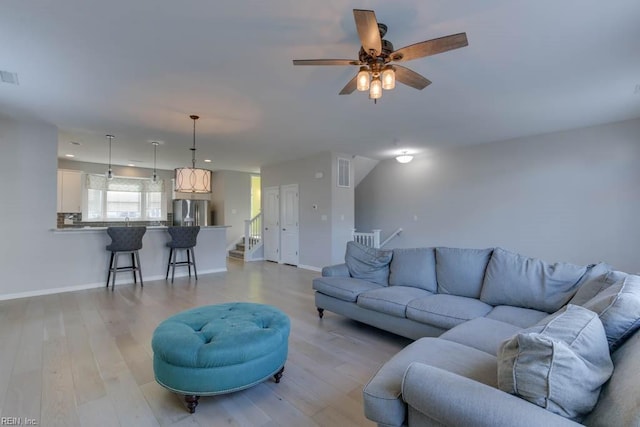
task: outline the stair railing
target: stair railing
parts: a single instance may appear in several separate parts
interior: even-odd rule
[[[245,260],[247,260],[253,249],[257,246],[262,242],[262,214],[261,212],[249,220],[245,220],[244,243],[245,241]]]
[[[352,231],[352,240],[365,246],[376,248],[380,248],[380,234],[381,230],[375,229],[371,233],[357,232],[355,228]]]
[[[373,230],[369,233],[361,232],[356,232],[356,229],[353,229],[352,234],[352,240],[361,244],[367,246],[375,248],[380,248],[386,245],[390,241],[397,236],[402,233],[403,229],[399,228],[389,235],[389,237],[382,242],[380,242],[380,236],[381,230],[377,229]]]
[[[390,241],[397,236],[403,232],[403,230],[402,228],[398,228],[386,239],[381,243],[380,247],[382,247],[384,246]]]

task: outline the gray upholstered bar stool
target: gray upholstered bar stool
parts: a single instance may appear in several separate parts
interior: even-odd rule
[[[109,287],[109,279],[112,278],[112,291],[115,286],[116,273],[120,271],[131,271],[133,274],[134,284],[137,283],[136,274],[137,270],[140,280],[141,287],[143,286],[143,282],[139,257],[138,250],[142,248],[142,239],[146,231],[146,227],[107,227],[107,234],[111,237],[112,241],[110,245],[106,246],[106,249],[111,252],[106,286]],[[118,256],[121,254],[131,254],[131,265],[127,266],[118,266]]]
[[[196,263],[194,251],[200,226],[170,226],[167,230],[172,239],[167,245],[170,249],[166,275],[165,279],[168,279],[169,271],[172,266],[172,277],[171,281],[173,284],[176,266],[187,266],[189,270],[189,277],[191,277],[191,266],[193,266],[196,282],[198,280],[197,276]],[[186,261],[176,261],[176,254],[178,250],[186,250]]]

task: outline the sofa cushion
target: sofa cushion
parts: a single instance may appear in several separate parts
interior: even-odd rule
[[[351,276],[355,278],[366,280],[382,285],[387,286],[389,274],[389,264],[392,258],[393,252],[389,250],[382,250],[365,246],[351,240],[347,245],[345,257],[345,262]]]
[[[324,294],[349,302],[356,302],[358,295],[365,291],[381,288],[383,286],[368,281],[349,277],[321,277],[313,279],[313,289]]]
[[[611,356],[615,369],[610,379],[602,388],[598,402],[593,410],[584,420],[584,424],[590,426],[640,426],[640,381],[638,381],[638,374],[640,370],[640,332],[636,332],[619,347]]]
[[[487,267],[480,299],[485,302],[492,305],[507,305],[541,310],[551,313],[556,311],[570,300],[575,292],[582,277],[587,272],[587,267],[564,263],[549,264],[542,260],[521,255],[497,247],[493,252]]]
[[[492,310],[491,306],[476,299],[452,295],[440,294],[435,294],[427,297],[412,300],[407,304],[406,317],[419,322],[426,323],[443,328],[449,329],[471,319],[484,316]]]
[[[606,288],[583,305],[584,307],[597,313],[604,327],[610,349],[613,352],[632,334],[640,327],[640,276],[632,275],[626,275],[626,277]]]
[[[363,392],[364,404],[364,411],[367,418],[383,425],[394,426],[399,426],[406,422],[406,405],[403,401],[401,395],[402,381],[405,371],[412,362],[418,362],[437,367],[480,382],[493,387],[497,387],[496,358],[484,352],[458,343],[437,338],[422,338],[410,344],[395,355],[381,367],[364,388]],[[427,388],[433,385],[425,384]]]
[[[522,328],[514,325],[491,319],[484,317],[480,317],[463,323],[443,333],[439,338],[455,342],[469,346],[495,356],[499,346],[502,342],[518,333]]]
[[[414,299],[431,295],[432,293],[425,290],[413,287],[403,286],[389,286],[363,292],[357,296],[357,305],[365,308],[399,317],[406,317],[405,314],[407,304]]]
[[[531,328],[522,331],[501,345],[498,352],[498,383],[501,390],[517,395],[552,412],[568,418],[579,420],[591,411],[597,402],[601,386],[609,379],[613,370],[603,326],[596,313],[579,306],[568,305],[562,311],[547,318]]]
[[[491,312],[486,315],[486,317],[492,319],[511,324],[522,328],[526,328],[531,326],[548,316],[547,312],[531,309],[501,305],[493,308]]]
[[[434,248],[412,248],[410,249],[394,249],[390,268],[389,285],[394,286],[409,286],[423,289],[435,293],[437,290],[435,255]]]
[[[487,265],[489,261],[493,249],[471,249],[438,247],[435,251],[436,261],[436,272],[438,293],[455,295],[472,298],[479,298]]]

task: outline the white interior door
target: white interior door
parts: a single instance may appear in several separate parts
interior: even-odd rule
[[[280,245],[281,251],[280,258],[280,262],[297,266],[299,261],[298,251],[299,249],[299,213],[298,208],[299,200],[297,184],[286,185],[281,186],[280,197],[280,212],[281,216]]]
[[[266,260],[280,262],[280,233],[279,218],[280,214],[279,191],[279,187],[265,187],[264,192],[262,196],[264,205],[263,220],[264,257]]]

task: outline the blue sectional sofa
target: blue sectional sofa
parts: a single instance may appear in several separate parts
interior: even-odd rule
[[[497,248],[484,249],[430,248],[379,250],[348,242],[344,264],[324,267],[321,277],[314,279],[315,301],[320,317],[327,310],[415,340],[381,367],[364,388],[364,409],[366,417],[382,426],[500,426],[539,425],[640,426],[640,334],[636,332],[640,325],[640,277],[614,270],[604,263],[582,266],[565,263],[550,263]]]

